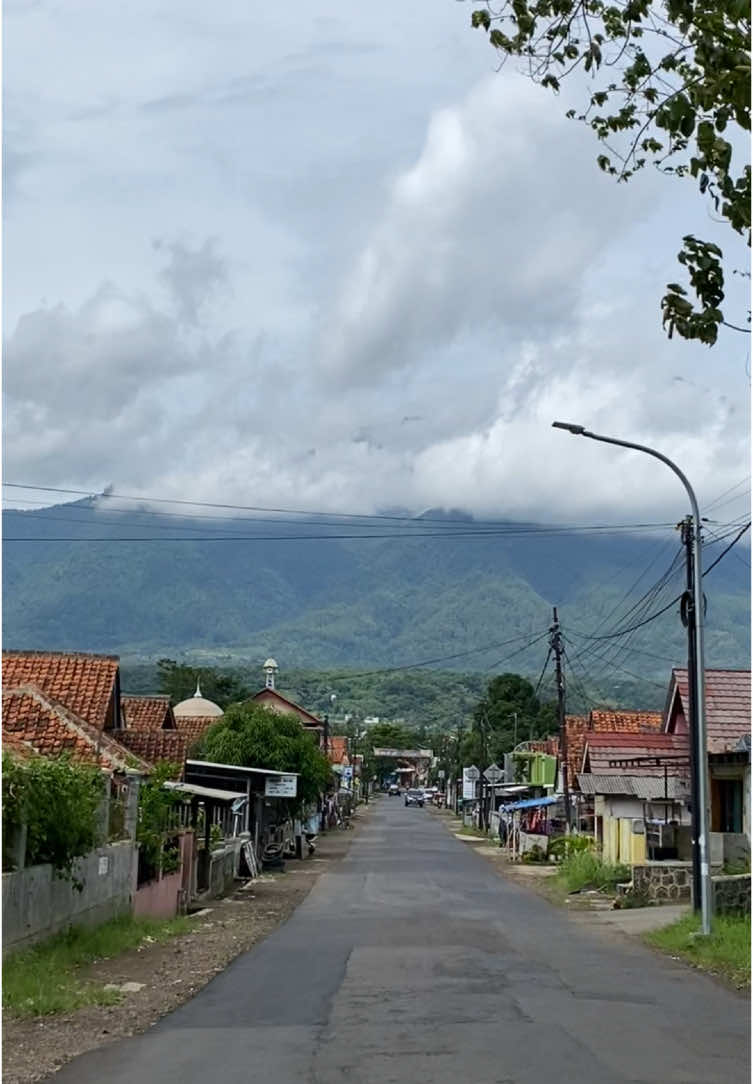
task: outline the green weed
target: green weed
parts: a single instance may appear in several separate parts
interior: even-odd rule
[[[10,954],[3,962],[3,1008],[19,1016],[41,1016],[68,1011],[90,1004],[112,1004],[119,999],[118,993],[86,981],[81,973],[82,969],[95,961],[114,957],[141,944],[147,936],[159,942],[192,929],[190,920],[182,917],[165,921],[142,919],[125,916],[95,927],[75,927],[33,947]]]

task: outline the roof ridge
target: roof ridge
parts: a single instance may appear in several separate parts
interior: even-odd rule
[[[165,701],[169,703],[170,699],[169,694],[163,694],[149,693],[145,694],[131,693],[121,693],[121,700],[128,699],[133,699],[156,700]]]
[[[59,701],[45,693],[32,683],[22,686],[18,686],[3,691],[3,695],[26,695],[31,697],[58,717],[64,725],[76,731],[87,742],[93,745],[94,751],[100,754],[104,752],[113,759],[120,759],[124,767],[128,766],[128,758],[135,755],[109,734],[89,723]],[[137,756],[142,768],[149,768],[148,763]]]
[[[120,662],[120,656],[116,655],[91,652],[65,651],[49,651],[36,649],[32,650],[16,649],[8,649],[4,648],[2,652],[2,656],[15,656],[57,658],[76,658],[95,659]]]

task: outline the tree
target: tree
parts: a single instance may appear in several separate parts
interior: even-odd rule
[[[316,746],[311,734],[304,730],[297,716],[285,713],[279,713],[257,704],[248,702],[230,705],[222,718],[207,731],[201,740],[197,753],[200,759],[299,774],[297,804],[313,802],[329,783],[331,772],[329,762]]]
[[[493,761],[497,761],[513,749],[517,742],[546,735],[556,729],[556,705],[540,702],[530,681],[516,674],[506,673],[493,678],[474,712],[473,726],[464,739],[463,752],[464,764],[477,763],[481,769]],[[485,760],[486,764],[478,763]]]
[[[170,696],[172,702],[177,703],[192,696],[197,688],[197,681],[201,687],[202,695],[224,709],[230,704],[247,699],[252,694],[243,681],[234,672],[212,668],[199,668],[177,663],[173,660],[165,658],[156,663],[160,691]]]
[[[524,57],[530,79],[557,92],[563,80],[579,69],[594,80],[585,111],[570,110],[567,115],[588,124],[609,153],[601,153],[596,160],[602,170],[623,182],[651,162],[667,174],[695,179],[702,197],[710,198],[721,221],[750,244],[751,175],[747,160],[741,166],[733,150],[734,129],[750,132],[750,5],[745,0],[573,0],[503,0],[500,8],[485,7],[473,12],[472,26],[486,30],[491,44],[503,57]],[[661,302],[663,324],[668,333],[714,345],[721,325],[750,333],[725,319],[723,253],[719,245],[687,235],[677,259],[687,270],[693,299],[680,283],[670,283]],[[743,159],[747,157],[748,139],[742,137]]]

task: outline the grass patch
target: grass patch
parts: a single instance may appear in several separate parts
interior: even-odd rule
[[[698,968],[725,977],[740,989],[750,987],[751,963],[751,935],[750,918],[746,916],[717,916],[712,919],[712,934],[708,937],[695,937],[700,928],[700,919],[695,915],[689,915],[671,925],[645,935],[646,942],[673,956],[680,957]]]
[[[473,826],[466,827],[460,822],[458,826],[458,832],[462,835],[474,836],[475,838],[487,840],[491,837],[487,833]]]
[[[33,947],[11,954],[3,961],[2,974],[3,983],[2,1000],[3,1008],[19,1016],[41,1016],[70,1011],[88,1004],[111,1004],[119,1000],[119,994],[87,981],[81,975],[81,969],[98,960],[112,958],[140,945],[147,936],[159,942],[192,929],[190,920],[182,917],[165,921],[124,916],[95,927],[75,927]]]
[[[631,875],[628,867],[621,865],[611,865],[603,862],[599,855],[592,851],[582,851],[571,855],[564,859],[557,871],[556,882],[563,892],[572,893],[587,888],[609,891],[613,891],[618,883],[629,881]]]

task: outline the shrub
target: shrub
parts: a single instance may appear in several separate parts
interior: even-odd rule
[[[550,842],[548,852],[550,856],[554,857],[556,861],[560,861],[575,854],[581,853],[593,850],[595,845],[595,841],[592,836],[582,835],[571,835],[553,838]]]
[[[564,859],[557,876],[568,892],[574,892],[587,887],[601,890],[612,889],[618,884],[630,880],[630,869],[623,865],[612,865],[604,863],[598,854],[592,851],[581,851]]]
[[[103,776],[100,768],[72,762],[67,754],[57,758],[37,757],[21,763],[11,756],[3,754],[3,808],[2,823],[4,840],[10,841],[23,823],[27,825],[26,863],[30,865],[50,863],[58,876],[70,877],[75,860],[91,851],[97,844],[98,811],[103,798]],[[4,842],[3,867],[9,864]]]

